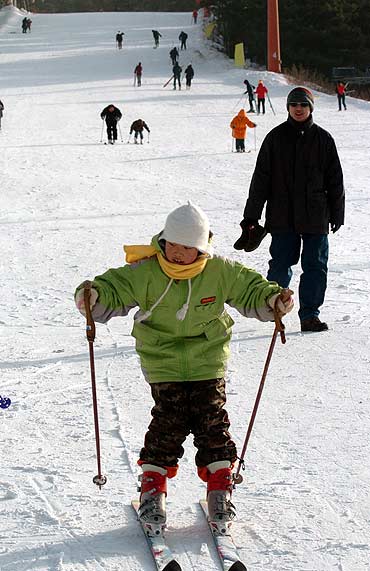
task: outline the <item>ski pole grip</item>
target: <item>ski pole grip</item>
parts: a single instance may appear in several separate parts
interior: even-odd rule
[[[90,301],[91,289],[92,285],[91,282],[85,282],[84,287],[84,301],[86,316],[86,335],[89,343],[93,343],[95,339],[95,324],[92,315],[90,307]]]

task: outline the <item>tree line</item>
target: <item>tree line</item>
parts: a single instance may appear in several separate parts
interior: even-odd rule
[[[106,11],[190,11],[194,8],[195,0],[35,0],[32,4],[32,10],[36,12],[47,13],[91,12]]]
[[[327,74],[336,66],[353,66],[364,70],[370,66],[370,9],[369,0],[311,0],[307,2],[297,2],[297,0],[284,0],[279,4],[281,56],[283,68],[289,68],[293,65],[300,66]],[[244,42],[247,57],[257,63],[265,65],[267,58],[267,3],[257,0],[203,0],[203,5],[211,8],[218,20],[219,30],[224,38],[226,52],[232,58],[235,43]]]

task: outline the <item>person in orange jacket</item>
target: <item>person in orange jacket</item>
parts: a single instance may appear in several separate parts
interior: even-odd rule
[[[255,128],[256,124],[254,123],[248,118],[244,109],[241,109],[237,115],[233,118],[230,124],[232,131],[232,137],[236,139],[236,152],[245,152],[245,141],[247,125],[250,128]]]
[[[256,89],[257,101],[257,113],[259,114],[261,110],[261,106],[262,108],[262,113],[265,114],[265,98],[268,92],[268,90],[265,85],[264,85],[262,80],[258,80],[258,85]]]

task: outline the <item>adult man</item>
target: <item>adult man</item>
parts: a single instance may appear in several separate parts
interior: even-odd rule
[[[248,113],[253,113],[255,112],[254,107],[254,103],[255,99],[254,94],[255,86],[250,83],[246,78],[243,83],[244,83],[246,87],[246,92],[245,90],[244,94],[248,94],[249,105],[250,107],[248,111]]]
[[[116,35],[116,42],[118,49],[122,49],[123,37],[124,33],[119,31],[118,31]]]
[[[155,46],[153,47],[157,48],[159,45],[159,38],[163,36],[156,30],[152,30],[153,38],[154,38]]]
[[[336,232],[344,222],[344,192],[342,171],[334,140],[329,133],[314,123],[312,116],[314,101],[312,92],[303,87],[297,87],[290,92],[287,99],[288,119],[268,133],[261,147],[252,179],[241,225],[243,232],[233,247],[252,251],[251,242],[256,248],[256,239],[264,235],[258,222],[266,202],[266,229],[272,236],[270,251],[271,257],[267,279],[278,283],[285,288],[289,285],[292,275],[291,266],[297,264],[300,257],[303,272],[300,278],[299,291],[301,331],[324,331],[329,327],[319,319],[319,307],[323,304],[327,283],[328,241],[329,223],[332,231]]]
[[[170,51],[169,53],[173,67],[175,65],[177,61],[179,56],[179,51],[178,53],[177,47],[173,47]]]
[[[122,115],[121,111],[116,107],[112,103],[102,110],[100,117],[106,122],[108,142],[110,144],[114,144],[117,139],[117,122],[121,119]]]
[[[187,48],[186,43],[188,36],[188,34],[183,31],[182,30],[179,36],[179,39],[181,43],[180,48],[182,51],[183,49],[186,50]]]
[[[181,89],[181,77],[182,69],[178,62],[176,62],[172,69],[173,73],[174,82],[173,87],[174,90],[176,90],[176,83],[178,83],[178,87],[180,91]]]

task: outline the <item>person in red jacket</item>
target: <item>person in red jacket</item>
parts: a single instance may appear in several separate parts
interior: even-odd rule
[[[261,110],[261,106],[262,108],[262,113],[265,114],[265,98],[268,92],[268,90],[265,85],[264,85],[262,80],[258,80],[258,85],[256,89],[257,101],[257,113],[259,114]]]
[[[198,24],[197,23],[198,12],[197,9],[194,9],[192,13],[193,20],[194,24]]]
[[[348,110],[347,109],[345,101],[346,90],[346,86],[343,82],[339,81],[337,84],[336,89],[337,96],[339,109],[337,110],[341,111],[342,109],[342,103],[343,105],[344,110]]]
[[[230,124],[232,131],[232,137],[236,139],[236,152],[245,152],[245,139],[247,126],[250,128],[255,128],[256,124],[249,120],[244,109],[241,109],[238,114],[238,115],[233,118]]]
[[[135,80],[135,84],[137,81],[137,85],[140,86],[141,86],[141,82],[142,72],[143,70],[141,62],[140,61],[136,67],[135,66],[134,72]]]

